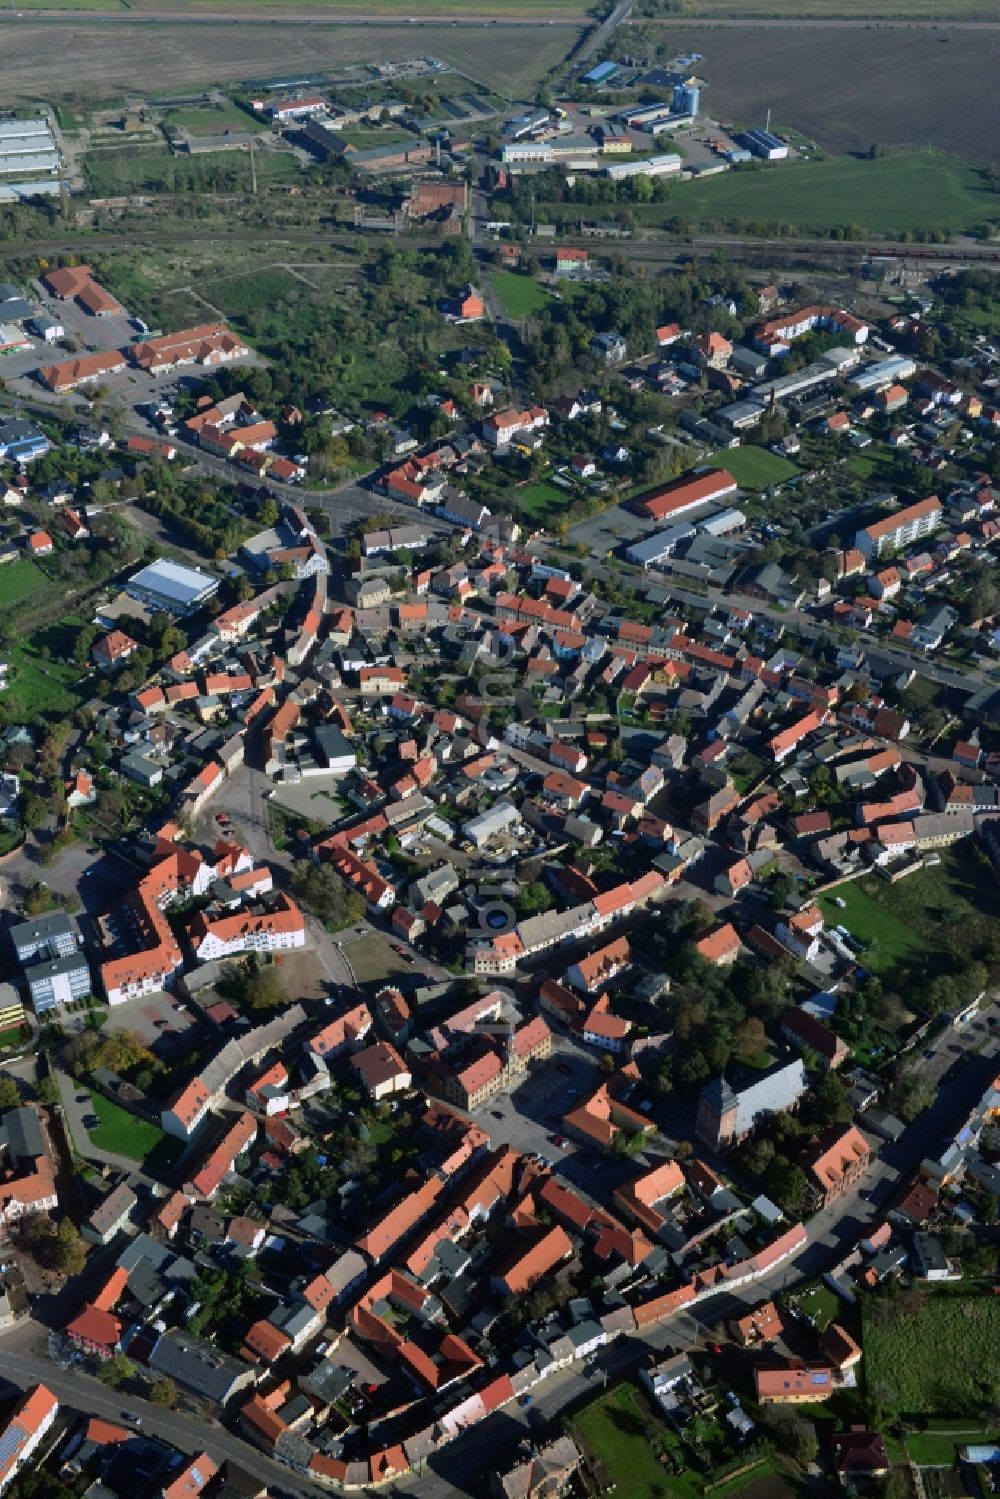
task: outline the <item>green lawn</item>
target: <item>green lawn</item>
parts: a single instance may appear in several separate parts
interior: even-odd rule
[[[3,696],[4,702],[11,706],[18,704],[21,712],[30,718],[51,714],[65,714],[73,711],[83,697],[80,669],[60,661],[43,659],[39,650],[39,633],[23,642],[6,647],[4,654],[11,667],[10,685]]]
[[[566,508],[572,500],[569,492],[543,482],[538,482],[514,491],[511,496],[519,514],[536,522],[545,522],[557,512]]]
[[[623,1384],[588,1406],[574,1418],[573,1426],[581,1437],[601,1493],[614,1491],[617,1499],[649,1499],[654,1493],[697,1494],[702,1490],[689,1473],[675,1477],[654,1458],[649,1439],[661,1435],[665,1428],[633,1385]]]
[[[23,1025],[19,1025],[0,1031],[0,1050],[18,1048],[24,1044],[30,1033],[27,1027]]]
[[[799,468],[788,460],[763,448],[751,444],[734,449],[719,451],[708,459],[709,463],[728,470],[742,488],[758,490],[769,488],[796,476],[800,472]]]
[[[859,882],[842,885],[819,899],[829,925],[841,924],[862,941],[878,940],[862,959],[865,967],[881,974],[900,964],[920,958],[930,971],[947,970],[949,953],[960,959],[989,956],[982,948],[984,933],[997,911],[996,887],[985,858],[970,839],[940,851],[940,864],[922,870],[892,886],[872,875]],[[834,896],[847,902],[844,911],[834,905]]]
[[[193,135],[213,135],[229,130],[237,132],[260,129],[260,121],[234,104],[228,103],[224,105],[207,105],[199,107],[179,107],[170,109],[166,114],[164,120],[165,125],[183,128]]]
[[[794,231],[823,231],[852,224],[867,232],[891,235],[904,231],[962,232],[998,216],[1000,201],[978,168],[946,153],[932,150],[902,151],[873,162],[846,157],[733,172],[679,186],[664,204],[635,207],[637,220],[654,223],[680,213],[693,225],[736,220],[786,224]]]
[[[972,1296],[928,1295],[919,1309],[898,1310],[885,1321],[874,1315],[870,1304],[864,1307],[864,1367],[867,1391],[888,1409],[903,1415],[932,1414],[947,1415],[974,1408],[984,1398],[983,1383],[991,1384],[1000,1342],[1000,1299],[988,1294]]]
[[[828,926],[842,925],[858,940],[867,943],[875,941],[876,945],[867,951],[863,959],[864,965],[876,973],[886,972],[902,961],[915,958],[928,946],[921,935],[880,905],[868,891],[875,885],[881,883],[871,876],[864,881],[843,884],[818,898]],[[836,897],[846,902],[842,910],[833,903]],[[911,881],[922,876],[910,876]],[[897,888],[886,885],[885,890]]]
[[[154,1154],[165,1164],[164,1158],[176,1157],[183,1147],[182,1142],[172,1139],[156,1126],[135,1116],[95,1090],[90,1091],[92,1111],[99,1121],[99,1126],[89,1132],[90,1139],[97,1147],[146,1164]]]
[[[50,586],[48,578],[33,560],[27,558],[0,566],[0,608],[19,603],[34,594],[42,591]]]
[[[896,454],[891,450],[874,444],[869,448],[860,451],[852,452],[843,465],[846,470],[863,479],[883,476],[895,466]]]
[[[831,1321],[837,1320],[841,1311],[841,1303],[836,1294],[826,1286],[817,1284],[797,1298],[799,1307],[805,1315],[813,1319],[819,1331],[824,1331]]]
[[[532,277],[517,272],[497,271],[492,274],[491,281],[506,315],[513,319],[525,318],[542,309],[550,300],[548,292]]]
[[[977,1428],[976,1420],[969,1418],[959,1418],[951,1423],[932,1424],[926,1431],[906,1435],[905,1444],[909,1457],[918,1465],[939,1466],[952,1465],[956,1460],[958,1446],[994,1443],[1000,1438],[1000,1429],[994,1424]],[[948,1431],[948,1425],[956,1429]]]

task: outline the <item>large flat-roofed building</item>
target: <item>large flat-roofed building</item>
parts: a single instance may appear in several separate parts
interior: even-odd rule
[[[127,595],[157,609],[180,615],[187,615],[204,605],[218,590],[219,579],[198,569],[191,568],[165,559],[161,559],[146,567],[129,579],[126,588]]]
[[[23,965],[34,959],[72,956],[78,951],[79,943],[76,930],[70,918],[63,912],[39,916],[29,921],[20,923],[11,929],[11,940],[19,962]]]
[[[632,544],[625,550],[628,560],[646,569],[660,566],[670,558],[679,545],[692,539],[696,534],[696,529],[693,525],[681,523],[663,531],[657,532],[641,541]]]
[[[725,469],[711,468],[698,473],[685,476],[654,491],[638,497],[632,504],[640,513],[654,520],[673,518],[703,504],[729,498],[738,492],[737,480]]]
[[[854,545],[866,558],[877,557],[888,551],[910,546],[915,542],[931,534],[941,522],[943,512],[939,499],[934,495],[896,512],[856,532]]]
[[[25,971],[31,1002],[36,1014],[41,1014],[59,1004],[68,1004],[91,993],[93,987],[89,966],[83,954],[78,952],[72,955],[45,960],[34,964]]]

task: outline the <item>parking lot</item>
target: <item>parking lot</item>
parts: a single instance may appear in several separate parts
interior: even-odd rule
[[[142,1044],[163,1060],[187,1049],[191,1039],[189,1034],[198,1028],[198,1018],[190,1007],[178,1008],[185,1003],[171,995],[161,992],[134,999],[114,1007],[109,1013],[109,1022],[115,1029],[126,1030],[135,1034]]]
[[[641,1165],[603,1152],[587,1150],[563,1132],[563,1116],[582,1102],[603,1081],[598,1052],[557,1034],[551,1058],[532,1064],[526,1080],[509,1096],[498,1096],[475,1112],[474,1118],[490,1135],[494,1145],[507,1143],[526,1156],[535,1154],[558,1166],[560,1174],[610,1206],[611,1194],[620,1183],[636,1175]]]

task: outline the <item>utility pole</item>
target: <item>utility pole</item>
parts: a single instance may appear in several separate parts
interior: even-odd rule
[[[251,136],[250,143],[251,186],[252,190],[252,195],[257,196],[257,183],[255,159],[255,137]]]

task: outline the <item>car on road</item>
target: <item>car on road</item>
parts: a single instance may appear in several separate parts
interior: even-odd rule
[[[502,1120],[504,1116],[502,1110],[491,1110],[491,1116],[497,1119]]]
[[[99,1118],[93,1114],[83,1116],[82,1120],[83,1126],[89,1131],[99,1128],[100,1124]]]

